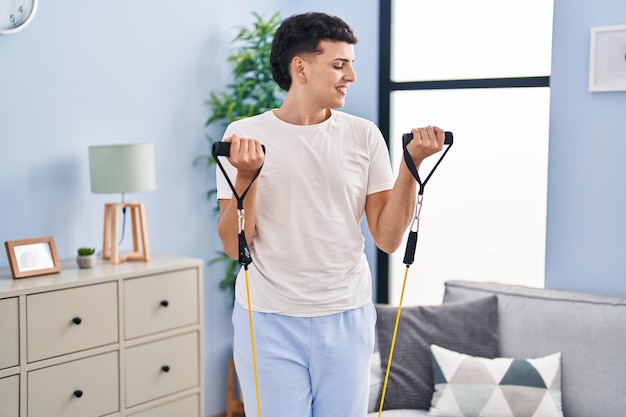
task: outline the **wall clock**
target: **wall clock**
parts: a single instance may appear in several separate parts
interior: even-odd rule
[[[36,13],[39,0],[0,0],[0,35],[3,35],[15,33],[23,29],[30,24]]]

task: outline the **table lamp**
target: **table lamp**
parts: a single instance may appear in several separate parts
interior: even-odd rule
[[[126,261],[149,261],[149,252],[144,204],[133,202],[125,202],[125,193],[151,191],[156,189],[156,181],[154,157],[154,148],[151,142],[141,144],[130,144],[95,146],[89,146],[89,160],[91,187],[92,193],[122,194],[122,203],[106,203],[104,214],[104,231],[102,255],[102,259],[109,259],[113,263],[118,263]],[[123,255],[119,253],[117,234],[118,224],[118,215],[121,210],[124,214],[124,226],[127,207],[130,211],[132,224],[133,252]]]

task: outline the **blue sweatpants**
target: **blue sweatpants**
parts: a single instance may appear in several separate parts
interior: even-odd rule
[[[367,412],[369,389],[370,362],[373,351],[376,314],[374,306],[370,303],[364,307],[336,314],[314,317],[294,317],[276,314],[253,312],[253,320],[261,410],[262,417],[365,417]],[[256,392],[251,347],[248,310],[236,302],[233,313],[234,335],[234,357],[237,374],[242,388],[246,417],[258,417]]]

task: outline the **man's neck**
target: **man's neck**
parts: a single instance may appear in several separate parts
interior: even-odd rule
[[[284,122],[296,125],[313,125],[321,123],[328,119],[331,114],[331,110],[326,108],[321,109],[317,108],[311,108],[304,100],[298,101],[292,98],[288,94],[280,108],[275,110],[274,111],[275,116]]]

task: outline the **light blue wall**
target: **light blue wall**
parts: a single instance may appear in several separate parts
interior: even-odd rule
[[[546,280],[547,287],[589,291],[626,296],[626,92],[589,93],[588,86],[590,27],[597,26],[626,24],[626,0],[585,0],[574,3],[564,0],[555,0],[551,92],[550,146],[549,167]],[[524,191],[520,189],[520,203],[523,204]]]
[[[70,0],[60,2],[41,1],[37,17],[29,28],[15,35],[0,37],[0,187],[1,200],[0,241],[53,235],[62,258],[72,258],[77,245],[101,246],[103,205],[116,197],[90,194],[86,146],[94,144],[153,141],[156,149],[157,191],[129,196],[146,204],[151,250],[209,259],[220,249],[210,203],[205,200],[204,192],[211,187],[214,174],[191,163],[196,156],[207,153],[204,122],[209,115],[204,102],[210,91],[221,89],[229,80],[230,70],[225,60],[238,25],[250,23],[252,10],[267,16],[280,9],[284,16],[314,9],[342,16],[353,26],[360,39],[357,51],[358,82],[350,88],[346,110],[375,121],[377,112],[378,1],[294,0],[230,1],[180,0],[167,7],[149,0],[93,2]],[[626,23],[626,0],[580,0],[574,9],[567,0],[556,0],[552,81],[550,165],[546,286],[626,295],[626,199],[624,157],[626,145],[626,93],[590,93],[586,90],[590,26]],[[206,370],[207,416],[224,411],[225,360],[229,353],[231,334],[228,297],[217,289],[220,268],[206,269],[205,278]],[[0,254],[0,266],[7,266],[6,257]]]
[[[130,195],[127,199],[145,202],[151,251],[210,259],[220,247],[216,232],[216,219],[204,194],[213,185],[214,173],[193,164],[194,157],[210,152],[206,144],[204,122],[210,115],[204,101],[212,90],[222,90],[230,80],[230,68],[226,63],[231,41],[240,26],[253,22],[252,10],[268,16],[281,9],[284,16],[313,9],[311,2],[287,0],[232,0],[225,2],[201,0],[180,0],[170,3],[141,0],[128,1],[114,0],[91,2],[68,0],[62,2],[40,1],[38,14],[32,24],[22,32],[0,38],[0,241],[53,235],[61,258],[73,258],[76,247],[87,245],[101,248],[104,202],[118,202],[120,197],[90,194],[87,154],[88,145],[154,141],[157,173],[157,191]],[[361,41],[357,48],[359,82],[349,89],[348,111],[373,120],[377,115],[377,0],[335,2],[323,0],[315,2],[314,9],[342,16],[353,26]],[[206,416],[214,415],[225,410],[226,359],[229,355],[232,333],[230,321],[229,295],[218,290],[221,267],[205,269],[205,328]],[[0,268],[8,265],[3,249],[0,255]]]

